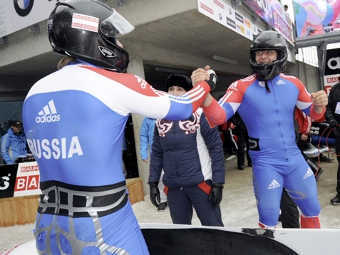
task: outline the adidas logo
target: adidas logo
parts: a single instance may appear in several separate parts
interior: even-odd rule
[[[60,121],[60,114],[57,114],[57,111],[53,100],[50,100],[47,105],[45,105],[41,111],[39,111],[38,115],[35,119],[35,122],[39,124],[40,123],[47,123],[56,122]]]
[[[312,172],[311,168],[308,168],[307,171],[304,176],[303,179],[307,179],[309,177],[314,175],[313,170]]]
[[[268,185],[268,189],[272,189],[279,188],[281,186],[274,178],[271,183]]]

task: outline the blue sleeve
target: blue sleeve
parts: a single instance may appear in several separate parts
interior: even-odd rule
[[[180,102],[172,101],[170,101],[170,108],[168,113],[164,118],[164,119],[171,120],[178,120],[187,119],[191,116],[193,112],[193,108],[191,104],[184,104]]]
[[[201,133],[206,145],[211,159],[212,175],[213,182],[218,183],[224,183],[225,181],[225,175],[224,158],[223,145],[217,127],[211,129],[208,123],[204,114],[201,115],[200,125],[201,129]]]
[[[148,158],[148,127],[147,118],[144,118],[144,119],[141,126],[140,131],[140,155],[143,160],[147,160]]]
[[[8,134],[6,134],[2,137],[1,142],[1,154],[3,158],[7,165],[8,164],[12,164],[14,163],[12,159],[10,157],[8,151],[9,151],[10,143],[10,139],[8,138]]]
[[[153,140],[151,157],[150,162],[150,168],[149,183],[155,182],[159,182],[159,181],[163,167],[163,152],[162,148],[160,144],[160,138],[159,136],[157,127],[155,127],[154,132]]]

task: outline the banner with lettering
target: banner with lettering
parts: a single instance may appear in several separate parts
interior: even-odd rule
[[[293,26],[292,22],[289,17],[287,12],[283,8],[282,4],[277,0],[244,0],[243,2],[247,5],[259,16],[268,24],[283,35],[287,41],[293,44],[294,40]]]
[[[198,11],[204,15],[212,19],[222,25],[228,28],[249,39],[249,40],[253,40],[254,35],[256,35],[260,30],[251,22],[250,18],[237,11],[229,4],[222,0],[198,0]]]
[[[40,182],[40,178],[38,165],[36,161],[32,161],[34,162],[29,162],[19,163],[17,173],[15,186],[14,193],[14,197],[30,195],[34,195],[41,194],[39,183]]]
[[[14,165],[0,165],[0,198],[13,197],[14,192],[14,188],[16,179],[17,169],[18,165],[16,164],[12,164]]]
[[[286,39],[288,41],[293,45],[294,40],[293,25],[291,20],[289,17],[287,12],[283,9],[283,5],[277,0],[246,0],[242,1],[248,6],[260,17],[268,24],[283,35]]]
[[[324,87],[326,92],[329,93],[331,87],[337,83],[339,83],[340,73],[340,48],[336,49],[331,49],[327,50],[326,59],[325,71],[324,80]]]
[[[40,187],[40,177],[38,165],[36,161],[31,162],[25,162],[17,164],[7,165],[0,165],[0,198],[13,197],[26,196],[33,195],[37,195],[41,194]]]
[[[0,38],[7,35],[30,26],[41,21],[48,19],[49,15],[53,9],[57,1],[57,0],[8,0],[0,0]]]

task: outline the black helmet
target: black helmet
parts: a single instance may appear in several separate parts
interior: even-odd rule
[[[278,32],[274,31],[264,31],[260,33],[255,39],[250,47],[250,55],[249,62],[253,71],[257,76],[257,80],[265,81],[269,80],[273,78],[280,73],[284,71],[284,69],[287,59],[287,49],[285,39]],[[255,52],[261,50],[277,50],[277,59],[271,63],[267,64],[256,64]]]
[[[54,9],[50,15],[48,23],[48,30],[49,40],[52,47],[56,52],[74,57],[104,68],[113,69],[122,72],[126,71],[129,61],[129,56],[127,52],[117,44],[116,38],[132,31],[134,28],[128,21],[112,8],[105,4],[96,0],[66,0],[64,1],[58,1]]]
[[[171,86],[176,86],[181,87],[186,91],[188,91],[193,88],[191,80],[187,75],[181,74],[170,74],[167,78],[166,83],[166,87],[167,91]]]

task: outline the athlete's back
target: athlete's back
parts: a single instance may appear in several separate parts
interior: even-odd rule
[[[38,212],[35,233],[39,254],[58,254],[62,250],[76,254],[91,254],[93,249],[114,252],[121,254],[147,254],[147,248],[128,200],[121,166],[122,140],[125,124],[129,113],[139,113],[155,118],[184,119],[202,103],[209,88],[208,84],[204,82],[194,88],[195,92],[180,98],[173,97],[155,90],[144,80],[134,75],[114,72],[88,65],[75,64],[67,66],[37,82],[29,92],[24,102],[23,111],[24,128],[29,146],[37,161],[40,169],[42,194]]]
[[[95,186],[106,185],[119,182],[124,180],[121,167],[121,159],[122,137],[127,117],[127,113],[119,109],[119,103],[122,93],[118,92],[123,86],[84,67],[73,65],[64,68],[44,78],[32,87],[25,101],[23,111],[26,135],[29,147],[38,161],[41,174],[41,181],[47,181],[52,180],[65,182],[69,184],[89,186]]]
[[[186,119],[202,104],[211,87],[205,82],[199,83],[182,98],[171,97],[154,89],[144,80],[136,76],[126,73],[129,61],[129,55],[117,38],[131,32],[134,28],[126,19],[106,4],[95,0],[58,1],[48,20],[48,36],[53,50],[65,56],[60,63],[66,64],[71,61],[73,65],[69,65],[37,82],[26,97],[23,108],[24,127],[28,144],[38,163],[41,176],[40,186],[42,194],[38,210],[35,233],[38,254],[148,254],[146,245],[128,200],[121,164],[122,139],[127,116],[131,113],[138,113],[153,118]]]

